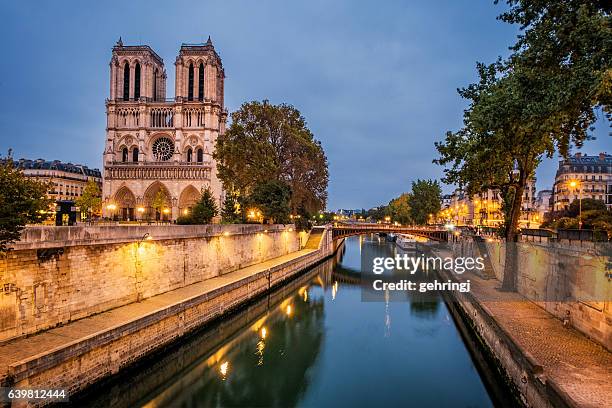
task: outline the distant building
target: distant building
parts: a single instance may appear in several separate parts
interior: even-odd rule
[[[348,217],[348,218],[362,214],[365,211],[361,209],[338,209],[336,212],[337,215]]]
[[[442,197],[442,208],[438,216],[438,222],[448,222],[459,225],[498,227],[503,223],[504,219],[502,210],[503,202],[500,192],[497,190],[490,189],[476,195],[471,198],[462,190],[458,189],[448,198]],[[541,218],[538,214],[536,208],[536,179],[532,178],[527,183],[524,193],[519,222],[520,227],[534,227],[541,222]]]
[[[588,198],[600,200],[606,204],[608,208],[612,208],[612,155],[605,153],[601,153],[598,155],[585,155],[577,153],[573,156],[559,161],[559,167],[556,174],[553,191],[553,210],[558,211],[568,208],[571,202],[582,197],[583,199]]]
[[[440,202],[442,210],[443,209],[450,207],[453,195],[449,194],[447,194],[442,196]]]
[[[15,162],[15,166],[23,170],[24,175],[43,181],[51,183],[52,187],[48,192],[47,196],[55,201],[74,201],[83,194],[83,191],[89,180],[94,180],[100,188],[102,185],[102,178],[100,170],[96,169],[91,169],[84,165],[68,163],[64,163],[57,160],[52,161],[48,161],[41,159],[33,160],[21,159]]]
[[[542,190],[537,193],[535,208],[538,213],[540,220],[543,220],[545,214],[551,211],[552,205],[551,201],[553,194],[553,190]]]

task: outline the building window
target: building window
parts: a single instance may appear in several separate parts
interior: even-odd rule
[[[128,151],[127,147],[126,147],[122,149],[122,162],[127,162],[128,160]]]
[[[157,69],[154,70],[153,83],[153,93],[152,98],[153,96],[153,101],[156,101],[157,99],[157,79],[158,73]]]
[[[191,148],[189,148],[187,152],[187,162],[192,162],[192,153],[193,153]]]
[[[128,102],[129,98],[129,83],[130,79],[129,64],[126,62],[124,66],[124,70],[123,91],[123,100]]]
[[[134,162],[138,162],[139,150],[138,148],[134,148],[132,152],[132,161]]]
[[[194,69],[193,64],[190,64],[188,71],[188,100],[192,102],[194,95]]]
[[[198,76],[199,80],[198,87],[198,97],[199,101],[203,101],[204,99],[204,64],[200,63]]]
[[[203,161],[203,151],[200,147],[197,151],[197,161],[198,163],[202,163]]]
[[[140,98],[140,91],[141,75],[141,71],[140,64],[136,62],[135,70],[134,87],[135,85],[134,94],[134,99],[137,99],[136,100]]]
[[[174,151],[174,143],[170,139],[165,137],[161,137],[154,142],[152,148],[154,157],[159,161],[167,161],[171,159]]]

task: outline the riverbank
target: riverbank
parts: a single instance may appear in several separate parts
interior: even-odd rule
[[[607,407],[612,390],[612,375],[609,369],[612,365],[612,354],[603,347],[574,329],[565,327],[561,321],[518,293],[499,292],[500,282],[495,279],[485,279],[469,272],[462,275],[451,274],[441,271],[441,278],[463,282],[469,279],[471,283],[471,293],[448,292],[447,304],[466,324],[482,346],[503,370],[506,378],[519,399],[528,406],[547,407]],[[450,250],[435,249],[443,256],[451,256]]]
[[[244,304],[333,254],[337,247],[326,232],[318,235],[316,249],[312,249],[314,243],[309,243],[307,248],[157,295],[88,317],[27,337],[19,338],[0,345],[0,382],[2,386],[42,388],[66,388],[69,394],[73,394],[106,377],[113,374],[182,336]]]

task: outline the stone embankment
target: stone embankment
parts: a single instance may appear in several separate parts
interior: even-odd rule
[[[612,394],[612,354],[604,347],[562,321],[522,294],[514,292],[501,292],[499,279],[470,273],[459,275],[444,271],[440,271],[441,278],[462,282],[470,280],[472,290],[468,293],[450,292],[446,298],[449,309],[460,326],[467,329],[495,365],[501,368],[502,374],[517,398],[527,406],[542,407],[598,407],[609,406],[609,399]],[[433,250],[439,257],[452,256],[457,253],[449,248],[438,247]]]
[[[337,244],[326,229],[317,231],[309,238],[297,235],[290,226],[213,226],[203,230],[193,230],[181,238],[179,231],[145,230],[141,227],[128,233],[124,230],[114,236],[106,231],[102,234],[90,234],[90,241],[80,231],[78,240],[66,236],[62,246],[50,246],[46,249],[63,248],[49,259],[24,262],[20,256],[35,256],[37,251],[28,238],[7,257],[5,271],[20,265],[9,277],[14,279],[20,290],[8,293],[32,293],[35,312],[37,289],[29,286],[41,275],[52,275],[45,283],[55,291],[67,287],[58,298],[53,290],[43,292],[61,304],[48,309],[42,308],[39,313],[49,312],[66,304],[72,305],[67,310],[79,310],[78,317],[68,312],[69,319],[60,318],[52,312],[41,326],[27,326],[32,334],[26,337],[22,335],[0,344],[0,385],[39,388],[65,388],[72,394],[122,369],[199,327],[254,299],[278,285],[335,253]],[[122,295],[108,295],[113,301],[108,303],[93,290],[109,285]],[[53,267],[44,267],[44,262],[51,262]],[[121,259],[130,264],[122,267]],[[135,242],[129,236],[142,238]],[[124,280],[120,283],[114,282],[122,276]],[[147,232],[153,239],[143,238]],[[79,290],[79,285],[88,290]]]

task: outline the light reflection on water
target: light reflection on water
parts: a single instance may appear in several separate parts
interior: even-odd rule
[[[403,302],[362,302],[358,276],[361,270],[371,271],[371,257],[393,255],[395,246],[375,236],[347,238],[345,252],[339,264],[329,260],[284,287],[220,323],[210,327],[170,350],[163,356],[99,390],[86,403],[93,406],[205,407],[212,406],[458,406],[484,407],[493,405],[442,300],[410,298]]]

